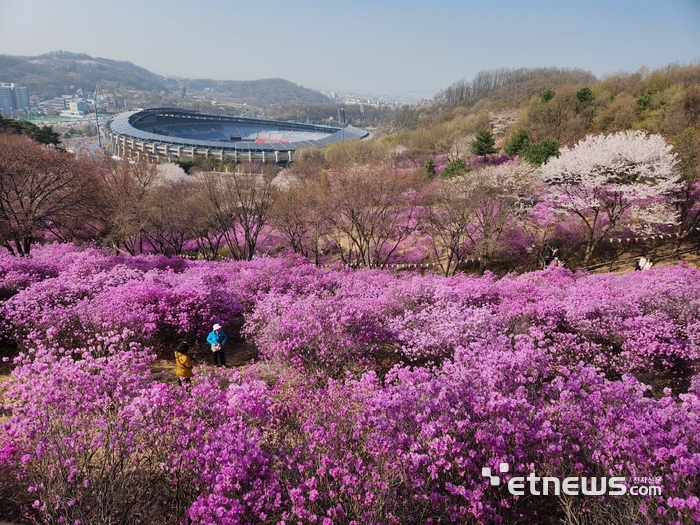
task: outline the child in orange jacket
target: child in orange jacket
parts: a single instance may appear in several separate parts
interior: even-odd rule
[[[189,344],[182,340],[178,345],[174,353],[176,366],[176,374],[179,380],[179,385],[187,387],[191,384],[190,383],[193,373],[192,374],[193,363],[191,358],[188,354],[189,348]]]

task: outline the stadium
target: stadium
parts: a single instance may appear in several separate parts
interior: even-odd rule
[[[256,161],[284,164],[291,162],[295,149],[309,147],[320,147],[337,142],[369,136],[369,132],[352,126],[336,127],[304,123],[229,116],[204,114],[173,108],[154,108],[123,113],[109,120],[105,125],[105,131],[110,143],[112,155],[135,160],[145,159],[151,162],[170,162],[204,157],[239,162]]]

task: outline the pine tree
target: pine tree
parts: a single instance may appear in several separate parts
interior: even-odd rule
[[[468,170],[467,166],[461,158],[458,158],[446,165],[441,174],[441,178],[449,179],[462,174],[466,173]]]
[[[535,166],[540,166],[548,161],[552,157],[558,157],[560,153],[559,143],[555,140],[550,138],[546,138],[536,143],[526,143],[520,151],[521,157],[532,165]]]
[[[507,143],[504,148],[505,153],[509,155],[516,155],[520,154],[523,149],[529,144],[529,140],[528,135],[526,130],[520,130],[517,134],[512,137]]]
[[[496,153],[494,146],[495,144],[495,139],[492,134],[492,133],[487,130],[482,130],[477,133],[476,138],[471,143],[471,150],[474,155],[483,156]]]

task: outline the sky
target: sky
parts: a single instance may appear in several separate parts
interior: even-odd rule
[[[0,54],[32,56],[59,50],[130,62],[163,76],[225,80],[253,80],[278,77],[315,90],[394,96],[411,95],[428,98],[460,79],[472,80],[479,71],[507,68],[555,67],[585,69],[600,78],[619,71],[633,72],[643,67],[658,69],[673,63],[688,64],[700,62],[700,0],[329,0],[90,0],[0,0]]]

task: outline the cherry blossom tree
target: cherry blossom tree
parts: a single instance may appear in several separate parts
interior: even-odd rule
[[[676,168],[676,158],[670,147],[660,135],[648,135],[641,131],[625,131],[608,135],[589,136],[571,148],[564,148],[558,158],[552,158],[541,168],[540,175],[547,188],[548,200],[556,209],[572,213],[579,217],[585,228],[587,235],[583,265],[588,265],[595,249],[608,233],[629,216],[631,211],[636,210],[638,219],[648,224],[674,222],[674,212],[667,206],[658,206],[667,203],[669,196],[678,189],[679,175]],[[645,208],[656,213],[644,213]]]

